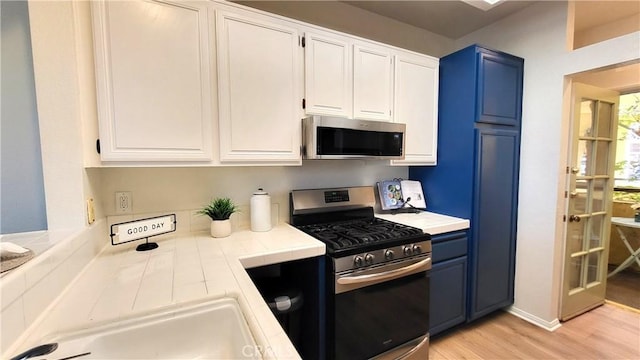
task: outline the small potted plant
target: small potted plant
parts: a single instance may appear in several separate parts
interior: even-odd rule
[[[211,224],[211,236],[217,238],[228,237],[231,233],[231,224],[229,219],[232,214],[239,211],[237,207],[230,198],[215,198],[206,206],[201,210],[198,213],[202,215],[206,215],[210,217],[212,221]]]

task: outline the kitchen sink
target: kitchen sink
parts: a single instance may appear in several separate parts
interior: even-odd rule
[[[58,348],[52,353],[47,355],[47,359],[58,359],[72,357],[80,360],[89,359],[259,359],[260,354],[237,301],[231,297],[185,306],[176,306],[151,314],[101,325],[92,328],[64,334],[56,337],[47,339],[46,343],[58,343]]]

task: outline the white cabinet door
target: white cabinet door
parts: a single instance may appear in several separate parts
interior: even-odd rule
[[[103,161],[206,161],[212,158],[212,130],[209,33],[207,23],[207,2],[111,1],[92,2],[101,156]]]
[[[391,50],[385,48],[372,45],[366,45],[356,44],[354,47],[354,62],[353,66],[354,76],[354,100],[353,117],[357,119],[382,120],[391,121],[393,90],[392,76],[393,68]]]
[[[394,122],[406,123],[405,160],[393,160],[392,165],[435,165],[437,152],[437,119],[438,97],[438,73],[439,61],[434,58],[407,53],[395,55],[395,63]]]
[[[332,34],[323,34],[306,32],[305,37],[305,94],[306,106],[305,110],[307,114],[329,115],[352,118],[352,56],[351,43],[348,39]]]
[[[262,163],[301,163],[300,145],[301,139],[302,96],[300,83],[302,70],[300,63],[302,53],[297,30],[280,22],[271,22],[268,18],[255,15],[251,16],[219,11],[216,18],[218,58],[219,102],[220,159],[223,162]]]

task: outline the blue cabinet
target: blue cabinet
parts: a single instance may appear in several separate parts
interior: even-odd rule
[[[522,86],[522,59],[505,55],[484,49],[478,48],[477,60],[478,78],[477,105],[476,103],[477,114],[476,121],[483,123],[516,126],[520,126],[521,112]]]
[[[465,322],[466,318],[467,270],[467,236],[465,232],[453,232],[432,237],[433,250],[432,254],[433,264],[430,274],[430,311],[429,316],[430,324],[429,331],[432,336],[456,325]]]
[[[470,271],[469,316],[471,320],[513,303],[513,283],[514,279],[517,193],[519,153],[519,131],[515,129],[504,129],[485,128],[476,130],[476,179],[474,191],[474,205],[471,223],[476,225],[472,231]]]
[[[513,303],[513,294],[520,144],[520,132],[522,101],[523,59],[511,55],[474,45],[442,58],[440,64],[438,151],[438,165],[434,167],[410,167],[409,178],[421,181],[430,211],[470,219],[471,226],[468,235],[466,320],[470,321]],[[432,293],[440,290],[434,285],[432,280]]]

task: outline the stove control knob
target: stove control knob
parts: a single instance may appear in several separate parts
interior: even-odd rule
[[[367,253],[365,256],[365,261],[366,265],[372,265],[374,261],[375,256],[373,254]]]
[[[421,254],[422,250],[420,245],[413,245],[412,250],[414,255],[415,254]]]
[[[390,249],[386,249],[384,255],[386,260],[392,260],[394,257],[394,251]]]
[[[354,257],[354,265],[357,267],[359,267],[363,265],[364,261],[362,256],[360,255],[358,255]]]
[[[408,246],[404,246],[403,251],[405,256],[411,256],[413,254],[413,250],[411,245],[406,245]]]

